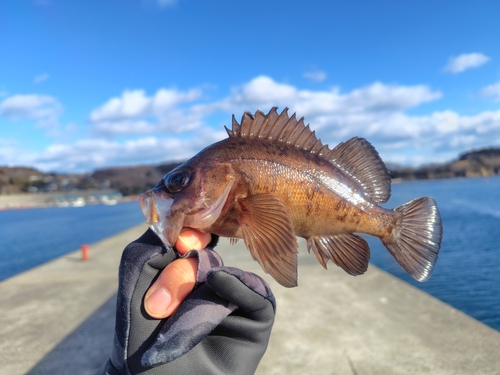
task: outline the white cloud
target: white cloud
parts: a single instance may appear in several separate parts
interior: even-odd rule
[[[323,71],[317,70],[313,70],[311,71],[305,72],[303,76],[308,79],[314,82],[322,82],[327,78],[327,74]]]
[[[93,134],[108,135],[163,133],[178,133],[191,130],[201,125],[200,117],[197,113],[196,105],[184,110],[183,105],[194,102],[201,97],[202,93],[201,89],[194,89],[183,92],[176,90],[162,88],[152,96],[147,96],[144,90],[128,90],[122,93],[121,97],[114,97],[100,107],[91,112],[89,119],[93,124],[92,129]]]
[[[388,85],[376,82],[368,86],[345,93],[341,93],[338,87],[327,91],[300,90],[291,85],[279,83],[266,76],[258,76],[248,83],[234,90],[231,96],[226,99],[225,106],[231,108],[244,106],[257,109],[258,108],[265,110],[274,106],[288,107],[306,117],[326,115],[328,116],[370,112],[405,110],[439,98],[443,95],[437,91],[433,91],[425,85],[408,86],[396,85]]]
[[[32,154],[27,164],[34,165],[43,170],[52,171],[85,172],[105,167],[149,164],[153,165],[165,162],[186,160],[205,147],[225,137],[225,131],[213,131],[205,129],[199,132],[197,137],[190,138],[170,137],[160,138],[155,136],[129,139],[123,142],[103,139],[83,139],[72,143],[51,145],[41,154],[36,156]],[[2,156],[0,152],[0,165],[2,160]]]
[[[199,132],[208,129],[208,117],[216,113],[224,113],[228,116],[224,124],[230,124],[230,114],[241,115],[245,110],[254,111],[259,108],[267,112],[272,106],[290,107],[290,114],[296,111],[298,116],[304,116],[306,120],[325,142],[334,145],[352,136],[358,135],[378,139],[381,143],[411,139],[422,134],[425,127],[404,115],[404,110],[441,98],[441,93],[423,85],[406,86],[402,85],[389,85],[378,82],[344,93],[338,88],[317,91],[303,90],[289,84],[280,83],[267,76],[259,76],[246,83],[232,89],[230,95],[219,100],[208,102],[199,102],[203,95],[200,89],[183,92],[161,89],[155,95],[148,97],[143,90],[126,91],[119,97],[113,98],[91,113],[90,119],[93,123],[90,131],[96,137],[121,136],[135,136],[147,134],[156,134],[157,139],[162,139],[163,134],[175,135],[189,130],[198,129],[191,139],[199,138]]]
[[[0,115],[10,120],[16,121],[23,120],[35,120],[38,126],[43,128],[52,129],[58,125],[58,119],[62,112],[62,106],[57,99],[47,95],[30,94],[26,95],[16,95],[8,97],[0,103]]]
[[[41,156],[33,160],[38,166],[46,170],[54,170],[85,171],[91,169],[95,169],[113,165],[132,165],[144,163],[154,163],[162,160],[162,154],[167,150],[175,149],[179,151],[179,159],[188,156],[188,149],[184,143],[179,140],[174,138],[163,140],[152,137],[148,138],[142,138],[123,142],[111,141],[103,139],[86,139],[80,140],[71,144],[55,144],[48,147]]]
[[[343,106],[361,111],[387,111],[404,110],[421,105],[421,104],[439,99],[442,95],[440,92],[431,90],[428,86],[422,85],[409,86],[395,85],[387,85],[379,82],[375,82],[369,86],[354,90],[343,97]]]
[[[176,90],[160,89],[153,97],[147,97],[144,90],[127,90],[123,92],[121,97],[116,97],[111,99],[101,107],[93,110],[89,118],[93,122],[130,119],[149,116],[160,116],[166,112],[182,103],[190,102],[198,99],[201,95],[201,89],[195,89],[185,92],[181,92]]]
[[[44,73],[39,75],[34,78],[34,83],[37,84],[41,83],[47,80],[48,80],[49,76],[47,73]]]
[[[128,90],[91,112],[89,133],[82,140],[53,144],[37,155],[21,150],[22,145],[5,144],[6,149],[0,152],[0,164],[11,163],[17,156],[24,164],[34,165],[45,170],[86,171],[113,165],[152,164],[188,158],[206,146],[226,137],[223,126],[231,124],[231,113],[239,118],[245,109],[253,112],[260,109],[266,112],[274,106],[290,108],[289,114],[295,112],[306,121],[321,139],[332,147],[354,136],[366,137],[374,145],[386,162],[413,164],[447,161],[470,149],[491,146],[500,146],[500,110],[482,112],[472,116],[464,116],[454,111],[444,110],[418,116],[409,114],[408,110],[439,99],[443,94],[425,85],[401,85],[378,82],[346,92],[337,87],[326,90],[305,90],[290,84],[278,82],[267,76],[260,76],[231,89],[227,96],[213,100],[200,89],[183,91],[162,89],[149,96],[142,90]],[[9,97],[0,104],[0,113],[7,118],[44,118],[38,111],[45,106],[59,105],[53,98],[36,96]],[[483,94],[493,95],[496,91],[487,87]]]
[[[105,121],[95,123],[90,129],[92,135],[100,137],[108,137],[119,136],[152,134],[157,133],[163,133],[178,134],[194,130],[202,126],[203,122],[201,117],[181,110],[172,110],[172,112],[166,114],[153,123],[149,121],[141,119],[133,120]]]
[[[287,107],[320,127],[329,122],[341,123],[343,116],[356,116],[361,120],[369,113],[401,111],[441,98],[441,93],[423,85],[408,86],[396,85],[387,85],[379,82],[342,94],[338,88],[322,91],[301,90],[294,86],[277,82],[266,76],[259,76],[238,87],[233,88],[229,96],[220,100],[209,102],[200,102],[203,95],[201,89],[195,89],[184,92],[173,90],[160,89],[155,95],[148,97],[143,90],[126,91],[119,97],[112,98],[103,105],[93,111],[90,116],[92,134],[96,136],[117,136],[151,134],[178,134],[200,128],[206,123],[206,117],[214,113],[242,113],[246,110],[252,111],[259,109],[266,111],[274,106]]]
[[[299,90],[293,86],[286,84],[278,83],[266,76],[258,76],[240,87],[234,88],[232,94],[227,99],[228,103],[238,105],[236,104],[252,105],[264,105],[267,107],[269,103],[273,102],[278,105],[287,102],[295,101],[299,94]]]
[[[233,90],[232,95],[224,100],[227,108],[238,109],[237,114],[244,109],[252,111],[259,109],[266,111],[275,105],[290,108],[289,114],[296,112],[299,117],[304,116],[305,120],[323,141],[333,146],[354,136],[366,137],[377,148],[385,160],[389,162],[417,165],[422,163],[439,162],[451,160],[461,152],[475,148],[495,145],[500,146],[500,111],[483,112],[473,116],[463,116],[453,111],[438,111],[425,116],[415,116],[407,114],[407,110],[440,98],[443,94],[424,85],[389,85],[379,82],[344,93],[338,87],[327,91],[301,90],[294,86],[276,82],[269,77],[261,76]]]
[[[460,73],[468,69],[480,67],[489,61],[490,59],[489,57],[481,53],[470,53],[466,54],[462,54],[458,56],[454,57],[450,57],[448,62],[443,71],[454,74]]]
[[[18,140],[8,139],[0,139],[0,165],[15,166],[32,166],[35,158],[39,156],[35,151],[29,150],[24,149]]]
[[[389,121],[385,132],[381,132],[382,137],[391,134],[401,134],[403,139],[413,142],[418,142],[422,147],[428,144],[437,143],[441,146],[455,144],[460,136],[466,135],[470,135],[474,136],[475,142],[479,147],[482,144],[488,144],[490,136],[500,135],[500,111],[493,111],[485,112],[472,116],[462,116],[453,111],[447,110],[445,111],[435,112],[430,115],[424,116],[413,116],[403,115],[403,118],[393,122]]]
[[[316,117],[306,117],[306,121],[323,141],[333,147],[337,144],[354,136],[364,137],[370,141],[381,155],[385,162],[412,165],[450,161],[462,152],[488,146],[500,146],[500,110],[479,113],[473,116],[463,116],[453,111],[441,111],[423,116],[411,116],[403,112],[372,112],[341,115],[328,115]],[[124,141],[99,139],[84,139],[73,143],[52,145],[39,155],[22,154],[23,165],[34,165],[44,170],[53,170],[75,172],[81,172],[109,166],[148,164],[157,164],[170,161],[187,159],[214,142],[226,138],[222,126],[214,130],[207,126],[198,129],[196,133],[188,137],[175,136],[161,137],[157,136],[130,138]],[[20,154],[15,144],[0,153],[0,163],[11,164]],[[226,124],[230,125],[230,118],[228,114]],[[323,126],[317,126],[320,120]]]
[[[497,82],[497,83],[489,85],[481,90],[480,94],[484,96],[493,96],[496,102],[500,102],[500,82]]]

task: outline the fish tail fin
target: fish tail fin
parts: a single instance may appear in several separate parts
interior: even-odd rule
[[[434,199],[430,197],[422,197],[411,201],[396,208],[393,211],[401,213],[402,217],[398,225],[389,236],[382,238],[382,241],[396,260],[410,276],[421,282],[428,280],[436,263],[441,244],[442,232],[442,226],[441,217],[436,203]]]

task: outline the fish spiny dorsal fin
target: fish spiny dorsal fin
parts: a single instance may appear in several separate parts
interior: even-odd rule
[[[257,136],[258,136],[259,139],[263,139],[272,140],[272,136],[273,130],[276,125],[276,120],[277,120],[279,116],[277,112],[277,108],[273,107],[266,116],[260,111],[257,112],[261,115],[264,116],[264,123],[262,124]]]
[[[285,143],[288,145],[313,153],[320,154],[321,152],[330,151],[327,147],[322,144],[320,140],[316,137],[315,132],[310,129],[309,125],[305,126],[303,116],[298,122],[295,113],[290,118],[287,112],[289,108],[285,108],[279,115],[277,112],[277,107],[273,107],[266,116],[260,109],[253,115],[248,112],[243,113],[240,126],[233,115],[232,130],[226,129],[230,138],[240,138],[253,139],[272,140]]]
[[[242,118],[240,128],[240,137],[243,138],[249,139],[254,138],[249,135],[251,134],[253,135],[252,131],[251,133],[253,122],[254,124],[255,117],[250,113],[246,111],[243,115]],[[258,114],[259,110],[255,113]]]
[[[255,113],[254,118],[251,124],[249,136],[250,139],[259,138],[263,138],[261,137],[260,137],[261,133],[266,130],[267,118],[265,114],[259,110]]]
[[[239,137],[240,133],[240,126],[235,117],[233,113],[232,120],[232,128],[230,131],[225,125],[225,128],[230,138],[235,138]]]
[[[354,137],[345,142],[339,144],[333,150],[323,153],[325,157],[361,184],[366,194],[370,196],[376,203],[384,203],[389,199],[391,192],[391,178],[389,172],[375,149],[367,140],[358,137]]]

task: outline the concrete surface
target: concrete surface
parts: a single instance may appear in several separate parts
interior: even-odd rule
[[[266,275],[278,301],[278,311],[269,347],[256,374],[358,374],[500,374],[500,332],[494,330],[372,266],[365,275],[358,277],[348,276],[335,266],[326,272],[317,263],[313,255],[308,255],[302,242],[299,275],[299,287],[292,289],[283,288]],[[28,374],[32,375],[93,374],[109,355],[113,336],[116,275],[120,254],[124,246],[142,233],[145,227],[140,226],[92,246],[90,262],[82,262],[78,252],[69,255],[0,283],[0,374]],[[230,246],[228,240],[221,240],[218,250],[227,264],[264,275],[240,241],[236,246]]]
[[[90,260],[82,262],[80,250],[8,279],[0,283],[0,359],[0,375],[31,374],[92,374],[103,362],[105,357],[109,356],[112,341],[114,325],[114,305],[107,308],[108,319],[103,320],[102,326],[95,317],[103,312],[98,309],[116,293],[118,265],[123,248],[143,233],[146,227],[140,226],[90,246]],[[87,337],[91,331],[93,336],[88,342],[76,339],[75,346],[67,346],[65,341],[70,336]],[[66,365],[70,363],[80,366],[81,371],[68,371],[67,367],[54,370],[60,365]],[[95,321],[96,331],[88,330],[88,321]],[[54,362],[47,364],[49,358],[54,358]],[[61,347],[67,352],[61,354]]]

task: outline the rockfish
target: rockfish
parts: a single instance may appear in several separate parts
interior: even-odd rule
[[[390,198],[391,176],[374,148],[366,139],[354,137],[331,150],[319,140],[309,126],[304,126],[304,119],[297,120],[295,114],[289,117],[286,109],[279,114],[274,107],[267,115],[258,110],[254,115],[245,112],[239,124],[233,116],[231,131],[226,127],[229,138],[210,145],[189,160],[172,170],[151,190],[141,195],[140,204],[148,224],[167,246],[174,246],[182,228],[187,227],[233,239],[242,239],[256,261],[283,286],[292,287],[297,285],[297,262],[298,246],[296,235],[306,239],[308,251],[313,253],[325,269],[329,260],[351,275],[362,275],[368,268],[370,250],[366,240],[354,233],[365,234],[378,237],[403,269],[418,281],[426,281],[430,276],[438,256],[442,234],[441,218],[435,201],[432,197],[418,198],[391,210],[379,206]]]

